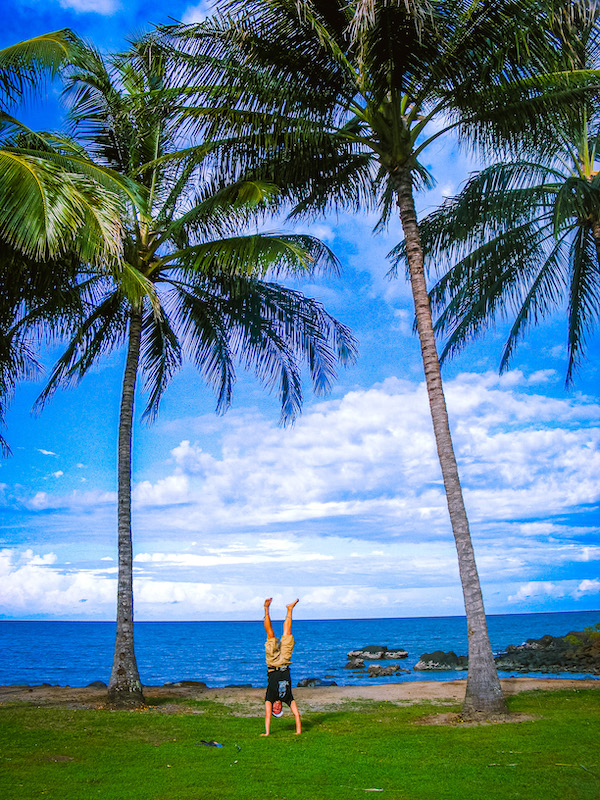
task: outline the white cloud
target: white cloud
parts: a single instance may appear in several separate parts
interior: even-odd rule
[[[33,498],[26,502],[26,507],[27,507],[33,510],[42,510],[49,507],[52,502],[52,498],[45,492],[40,491],[35,494]]]
[[[517,603],[533,599],[548,598],[560,598],[569,597],[577,601],[584,597],[600,594],[600,579],[595,578],[578,581],[567,580],[558,582],[552,581],[533,581],[520,586],[515,594],[508,597],[509,603]]]
[[[391,379],[367,390],[350,391],[342,398],[314,404],[292,429],[283,430],[259,415],[234,414],[221,423],[220,453],[208,454],[199,442],[184,439],[171,450],[171,473],[154,481],[143,480],[134,487],[136,514],[146,532],[187,531],[196,535],[216,530],[244,530],[272,524],[295,525],[320,520],[336,533],[345,524],[353,537],[362,528],[364,538],[397,536],[430,539],[448,535],[447,513],[424,385]],[[597,475],[600,470],[600,408],[582,398],[558,400],[520,389],[533,381],[518,370],[505,376],[464,374],[446,383],[446,392],[465,495],[472,521],[495,535],[513,520],[532,521],[522,534],[532,539],[553,535],[562,538],[567,530],[547,518],[583,504],[593,504],[600,499]],[[114,502],[114,493],[91,492],[59,496],[43,491],[23,502],[31,510],[90,508]]]
[[[236,556],[222,553],[218,555],[206,556],[190,554],[161,553],[156,552],[151,554],[147,553],[140,553],[133,560],[137,563],[163,564],[171,566],[201,567],[238,565],[247,564],[259,564],[264,565],[276,562],[287,562],[289,558],[285,555],[278,555],[259,553],[251,553]],[[295,563],[315,561],[332,560],[333,556],[316,553],[295,555]]]
[[[172,552],[142,553],[135,557],[134,586],[137,619],[248,619],[249,610],[261,607],[264,596],[275,595],[275,603],[282,606],[293,596],[301,596],[304,617],[311,618],[342,616],[406,616],[408,609],[415,614],[462,614],[462,601],[455,554],[450,541],[441,546],[387,542],[376,549],[359,540],[262,537],[257,540],[250,536],[226,541],[222,547],[199,546],[196,553]],[[25,551],[6,549],[0,552],[0,612],[11,617],[34,613],[59,618],[113,618],[116,590],[116,567],[111,565],[83,569],[59,561],[55,553],[36,553],[30,548]],[[515,582],[513,572],[519,575],[519,559],[488,551],[480,560],[481,573],[496,605],[491,606],[495,613],[508,601],[516,611],[537,600],[591,597],[600,592],[600,580]],[[490,569],[500,584],[488,579]],[[99,562],[113,561],[105,556]]]
[[[147,505],[169,505],[182,502],[187,502],[189,499],[189,480],[187,476],[179,474],[170,476],[153,484],[148,481],[144,481],[138,484],[134,489],[133,498],[136,503]]]
[[[517,593],[508,597],[509,603],[517,603],[523,600],[528,600],[534,597],[563,597],[565,592],[563,587],[552,582],[545,581],[541,582],[530,582],[520,587]]]
[[[85,492],[75,490],[66,495],[53,495],[47,492],[39,491],[31,498],[22,499],[21,501],[24,507],[33,511],[41,511],[51,509],[69,509],[73,510],[89,507],[97,507],[116,502],[116,493],[112,492],[104,492],[96,490]]]
[[[422,592],[420,613],[431,607],[425,597],[460,597],[457,563],[423,383],[389,379],[366,390],[348,391],[343,397],[313,404],[293,428],[282,429],[257,412],[234,412],[224,419],[209,417],[184,422],[188,438],[178,438],[168,453],[154,453],[155,479],[143,479],[134,486],[134,535],[137,586],[145,586],[144,614],[160,613],[150,599],[156,586],[177,607],[192,585],[229,588],[235,596],[243,585],[259,588],[241,594],[247,599],[282,584],[315,597],[330,596],[351,615],[353,591],[357,587],[380,602],[381,613],[402,614],[395,591]],[[545,375],[529,376],[517,371],[506,376],[463,374],[446,383],[447,402],[483,585],[493,587],[494,610],[528,608],[541,603],[575,602],[594,595],[596,575],[588,573],[600,559],[598,529],[585,518],[585,509],[600,503],[600,408],[582,396],[559,400],[537,393]],[[57,494],[47,491],[19,501],[33,516],[44,510],[44,530],[50,522],[70,542],[86,514],[86,528],[106,531],[108,506],[115,503],[114,493],[100,492]],[[81,555],[60,552],[72,562],[19,565],[19,569],[53,569],[66,596],[70,596]],[[110,577],[99,553],[96,571],[85,562],[86,592],[102,599]],[[460,614],[453,600],[442,608]],[[168,429],[171,440],[178,426],[173,421]],[[11,505],[11,491],[6,491],[6,507]],[[208,435],[194,441],[189,433]],[[335,614],[334,604],[321,615]]]
[[[329,225],[322,223],[312,223],[309,228],[308,233],[324,241],[331,243],[335,238],[335,232],[331,225]]]
[[[144,481],[136,487],[135,496],[140,512],[155,506],[154,518],[159,526],[166,523],[157,506],[181,506],[181,511],[169,509],[170,526],[199,532],[216,527],[240,528],[321,519],[365,518],[365,536],[372,536],[378,524],[415,534],[428,527],[431,533],[447,531],[447,515],[424,386],[390,379],[368,390],[348,392],[343,398],[314,405],[291,430],[281,430],[265,419],[239,416],[223,427],[220,458],[206,453],[199,442],[184,440],[170,452],[176,467],[173,474],[154,482]],[[473,520],[492,521],[542,517],[600,499],[600,490],[596,477],[600,469],[600,427],[594,425],[599,416],[598,406],[582,401],[555,400],[518,389],[530,381],[518,371],[510,381],[492,374],[462,375],[445,385],[465,492]]]
[[[59,618],[71,618],[73,614],[82,613],[84,610],[76,611],[81,604],[86,604],[86,613],[93,613],[106,606],[114,610],[116,582],[114,578],[109,579],[101,571],[53,569],[57,560],[55,555],[51,553],[43,555],[35,554],[30,549],[21,554],[15,550],[6,549],[0,552],[0,606],[2,613],[16,617],[33,612]]]
[[[541,385],[557,381],[558,376],[557,371],[553,369],[545,369],[534,372],[528,377],[528,385]]]
[[[403,336],[411,336],[413,332],[413,321],[414,315],[408,308],[395,308],[393,312],[395,320],[394,329]]]
[[[25,555],[27,559],[27,563],[32,566],[52,565],[56,563],[57,557],[55,553],[48,553],[44,555],[40,555],[34,554],[30,548]]]
[[[192,6],[188,6],[183,12],[181,20],[184,24],[191,24],[201,22],[213,13],[217,4],[215,0],[202,0],[202,1]]]
[[[57,456],[57,454],[55,452],[39,448],[38,447],[37,451],[44,455],[51,456]]]
[[[585,579],[580,583],[575,592],[575,597],[578,598],[590,594],[600,594],[600,580],[596,579],[591,580]]]
[[[113,14],[121,8],[121,4],[120,0],[58,0],[59,4],[61,8],[69,8],[79,13],[96,13],[105,16],[109,16]]]
[[[211,471],[215,464],[215,459],[208,454],[203,452],[201,447],[191,446],[190,440],[183,440],[180,444],[171,451],[171,453],[179,469],[191,474],[207,474]]]

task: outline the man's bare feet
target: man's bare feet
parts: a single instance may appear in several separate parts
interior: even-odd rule
[[[288,612],[291,614],[292,611],[295,606],[299,601],[299,598],[293,602],[287,605],[286,607]]]
[[[265,612],[269,612],[269,608],[273,598],[266,598],[264,602],[264,606]]]

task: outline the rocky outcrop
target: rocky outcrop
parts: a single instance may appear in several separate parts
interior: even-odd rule
[[[600,674],[600,632],[592,629],[579,632],[572,632],[562,637],[547,635],[537,639],[529,639],[522,645],[510,645],[505,652],[496,656],[495,661],[498,669],[503,671],[552,673],[565,672]]]
[[[381,660],[388,659],[393,660],[407,658],[408,652],[401,648],[389,648],[385,645],[379,646],[374,646],[370,645],[356,650],[350,651],[347,655],[350,660],[362,659],[365,660]]]
[[[408,652],[401,648],[388,648],[385,653],[383,658],[393,660],[400,659],[404,659],[408,657]]]
[[[383,659],[387,648],[384,646],[375,646],[371,645],[369,646],[365,646],[359,649],[348,652],[347,656],[349,659],[378,660]]]
[[[360,670],[364,669],[365,664],[364,659],[360,658],[351,658],[344,667],[345,669],[356,670]]]
[[[395,675],[402,673],[407,673],[411,670],[401,668],[399,664],[382,665],[376,664],[370,664],[367,668],[367,674],[369,678],[383,677]]]
[[[323,680],[319,678],[306,678],[301,680],[297,682],[297,687],[304,687],[313,688],[320,687],[337,686],[336,682],[332,680]]]
[[[509,645],[505,651],[494,658],[498,670],[512,672],[560,673],[564,672],[600,675],[600,631],[597,626],[580,632],[572,632],[564,636],[545,635],[539,639],[528,639],[523,645]],[[453,652],[436,651],[430,654],[423,654],[415,666],[416,671],[459,671],[468,669],[468,656],[458,656]]]
[[[445,652],[439,650],[429,654],[426,653],[421,655],[419,660],[413,669],[416,671],[461,671],[468,669],[468,660],[466,656],[457,656],[453,651]]]

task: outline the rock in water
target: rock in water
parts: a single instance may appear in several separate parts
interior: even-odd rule
[[[354,670],[359,670],[364,669],[365,664],[364,663],[364,659],[360,658],[351,658],[346,664],[344,668]]]
[[[409,670],[401,668],[399,664],[392,664],[384,666],[377,664],[370,664],[367,669],[368,677],[383,677],[390,676],[402,673],[407,673],[411,671]]]
[[[306,678],[301,680],[297,683],[297,687],[314,688],[318,687],[322,687],[337,686],[336,682],[332,680],[329,681],[318,678]]]
[[[458,656],[452,651],[446,652],[440,651],[436,651],[430,654],[422,654],[414,669],[416,671],[460,671],[468,669],[468,660],[466,656]]]
[[[348,659],[352,660],[356,659],[371,660],[381,660],[388,659],[393,660],[407,658],[409,653],[404,649],[399,647],[389,648],[384,645],[376,646],[365,646],[359,649],[351,651],[347,654]]]
[[[521,645],[509,645],[505,651],[495,656],[495,662],[498,670],[512,672],[560,673],[565,672],[600,675],[600,624],[578,632],[571,632],[565,636],[546,635],[538,639],[529,639]],[[464,670],[468,668],[468,656],[458,656],[453,652],[445,653],[440,650],[430,654],[423,654],[413,669],[420,671]]]
[[[386,646],[365,646],[365,647],[355,650],[349,652],[346,656],[350,659],[379,660],[384,659],[386,650],[387,650]]]
[[[502,671],[555,673],[568,672],[600,674],[600,632],[591,628],[578,632],[571,632],[565,636],[557,637],[546,635],[538,639],[529,639],[522,645],[511,645],[495,658],[497,668]]]
[[[408,651],[401,648],[390,648],[386,650],[384,657],[386,659],[394,660],[399,659],[404,659],[408,657]]]

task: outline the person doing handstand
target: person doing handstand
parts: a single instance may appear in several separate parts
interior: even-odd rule
[[[297,736],[301,733],[301,720],[297,705],[292,694],[289,666],[295,642],[291,633],[293,608],[298,603],[298,599],[287,605],[287,612],[283,627],[283,633],[280,640],[275,637],[270,617],[269,609],[273,598],[266,598],[264,605],[264,625],[267,636],[265,644],[265,651],[267,667],[267,688],[265,698],[265,733],[260,736],[270,736],[271,716],[280,717],[283,713],[283,702],[289,706],[295,718]]]

